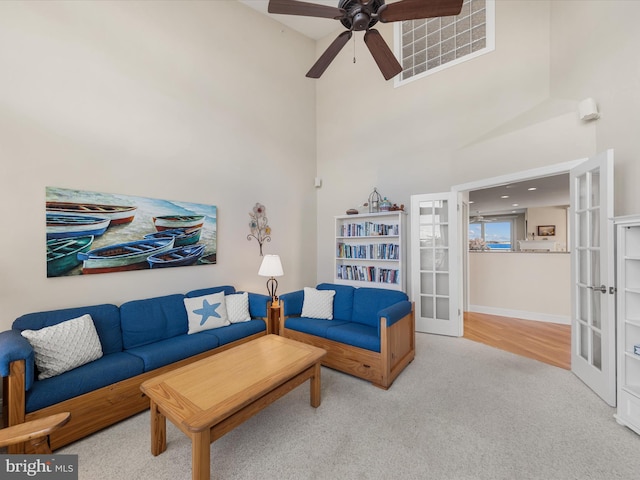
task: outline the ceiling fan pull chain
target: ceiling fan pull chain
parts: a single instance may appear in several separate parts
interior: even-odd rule
[[[355,35],[353,38],[353,62],[355,65],[356,61],[356,48]]]

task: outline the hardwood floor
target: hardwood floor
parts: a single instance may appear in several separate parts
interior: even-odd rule
[[[483,343],[516,354],[531,358],[562,368],[570,370],[571,366],[571,326],[551,323],[469,312],[465,312],[464,319],[464,338]]]

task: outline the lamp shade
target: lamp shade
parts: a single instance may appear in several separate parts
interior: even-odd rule
[[[274,255],[265,255],[262,262],[259,270],[258,275],[268,277],[274,277],[283,276],[284,274],[281,262],[279,255]]]

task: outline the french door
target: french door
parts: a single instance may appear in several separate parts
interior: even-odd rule
[[[611,406],[616,406],[615,291],[613,205],[613,151],[609,150],[589,159],[572,169],[570,173],[571,224],[572,312],[572,371],[597,394]]]
[[[458,242],[459,220],[457,194],[453,192],[415,195],[411,196],[411,225],[412,299],[415,303],[416,331],[453,336],[462,336],[462,317],[458,284],[461,278]]]
[[[573,162],[567,169],[570,173],[570,225],[572,329],[572,370],[581,380],[610,405],[616,405],[615,288],[613,225],[613,150],[609,150],[579,163]],[[455,190],[448,193],[416,195],[411,196],[411,271],[412,299],[415,303],[416,331],[460,337],[463,333],[462,306],[464,291],[460,282],[463,277],[460,258],[466,248],[459,210],[458,192],[472,189],[461,185]],[[531,172],[531,178],[542,176],[538,170]],[[500,178],[495,184],[505,183],[506,179]]]

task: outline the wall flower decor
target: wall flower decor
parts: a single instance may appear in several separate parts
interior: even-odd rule
[[[253,209],[253,211],[249,213],[251,220],[249,224],[251,232],[246,238],[250,241],[252,237],[258,241],[260,250],[260,255],[263,256],[262,246],[264,242],[271,242],[270,234],[272,229],[268,225],[268,219],[266,216],[266,210],[265,206],[257,202]]]

